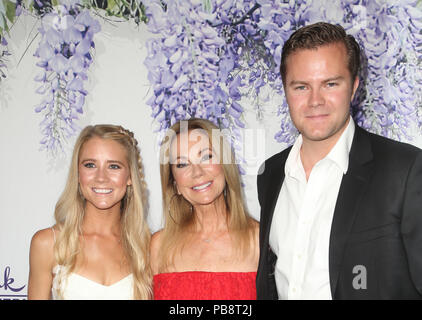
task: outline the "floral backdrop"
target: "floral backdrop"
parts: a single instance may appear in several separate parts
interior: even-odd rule
[[[234,148],[238,150],[242,142],[241,129],[245,127],[243,102],[245,98],[252,103],[257,119],[266,117],[265,106],[268,102],[277,104],[277,115],[280,128],[273,138],[279,142],[292,143],[297,133],[290,120],[279,73],[279,66],[282,46],[291,33],[302,26],[319,21],[341,24],[361,44],[363,66],[359,74],[361,83],[352,106],[352,114],[357,123],[370,131],[398,140],[412,140],[410,133],[415,128],[422,132],[422,0],[339,0],[335,1],[321,0],[171,0],[0,0],[0,86],[7,77],[8,56],[12,54],[7,47],[9,31],[22,14],[32,14],[41,20],[40,28],[30,45],[38,46],[35,55],[39,73],[34,80],[39,84],[37,91],[40,98],[32,110],[40,114],[41,146],[47,152],[54,154],[61,151],[68,138],[79,133],[78,120],[84,115],[86,91],[85,84],[89,76],[89,68],[95,56],[95,35],[101,31],[99,20],[115,17],[146,25],[152,36],[146,43],[148,54],[144,61],[132,61],[147,66],[151,92],[147,103],[151,110],[151,117],[155,120],[157,133],[161,135],[176,121],[193,117],[205,118],[228,130]]]

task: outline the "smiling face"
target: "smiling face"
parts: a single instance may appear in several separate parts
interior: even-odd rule
[[[197,206],[213,204],[216,201],[224,200],[223,191],[225,187],[225,179],[223,167],[220,163],[218,156],[212,148],[207,133],[202,130],[196,129],[185,132],[179,133],[174,139],[170,147],[170,155],[171,171],[174,179],[178,194],[180,194],[195,207]]]
[[[302,135],[304,143],[319,141],[327,141],[330,145],[334,145],[348,124],[350,112],[350,104],[359,83],[357,77],[353,82],[348,67],[348,60],[345,46],[340,42],[322,46],[315,49],[300,49],[288,56],[286,73],[285,92],[291,118],[296,127]]]
[[[121,205],[121,201],[125,195],[127,186],[131,185],[130,172],[125,149],[122,145],[113,140],[94,137],[84,143],[79,154],[79,165],[78,163],[80,189],[86,201],[86,208],[95,208],[101,210],[119,210]]]

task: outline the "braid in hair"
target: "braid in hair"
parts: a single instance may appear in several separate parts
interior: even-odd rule
[[[143,164],[141,155],[140,154],[140,148],[139,148],[137,139],[134,136],[133,132],[120,126],[119,125],[120,133],[121,133],[129,137],[129,140],[135,152],[136,156],[138,170],[140,181],[142,193],[142,202],[145,209],[147,205],[147,194],[146,196],[147,189],[147,185],[145,179]]]
[[[79,239],[84,212],[84,201],[78,192],[78,159],[79,153],[85,142],[94,137],[113,140],[120,144],[126,150],[132,185],[127,187],[126,194],[122,200],[120,221],[121,229],[121,242],[125,251],[125,259],[129,265],[133,274],[134,290],[133,295],[135,299],[150,299],[152,295],[152,276],[149,253],[150,233],[146,219],[146,208],[147,190],[139,147],[133,133],[118,125],[102,124],[84,127],[75,144],[72,156],[72,160],[65,188],[55,208],[55,219],[60,232],[54,247],[54,253],[57,263],[62,266],[63,272],[57,274],[58,286],[54,286],[53,291],[62,297],[61,280],[65,281],[69,273],[73,271],[76,263],[76,257],[81,254],[81,247]]]
[[[137,166],[138,172],[132,172],[132,181],[132,186],[128,186],[126,198],[128,207],[125,210],[123,226],[125,237],[124,241],[131,263],[135,282],[134,285],[134,295],[136,299],[147,299],[151,298],[152,294],[151,286],[152,282],[152,274],[150,268],[149,255],[150,232],[146,222],[147,194],[147,186],[145,179],[144,171],[138,143],[134,136],[133,132],[119,126],[120,133],[129,138],[130,146],[127,146],[132,149],[129,156],[131,159],[132,165],[133,171]],[[130,211],[137,211],[139,208],[142,212],[142,217]],[[136,206],[136,202],[134,197],[136,197],[140,203],[141,208]],[[136,190],[138,182],[139,185]],[[135,195],[137,189],[138,191]]]

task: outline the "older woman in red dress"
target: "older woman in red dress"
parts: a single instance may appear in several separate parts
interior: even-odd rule
[[[232,150],[219,129],[208,120],[192,119],[176,123],[171,127],[161,147],[160,167],[165,217],[165,227],[153,235],[151,243],[151,261],[154,278],[154,299],[206,299],[210,300],[239,299],[256,299],[255,279],[259,255],[258,236],[258,222],[249,217],[244,205],[239,172]]]

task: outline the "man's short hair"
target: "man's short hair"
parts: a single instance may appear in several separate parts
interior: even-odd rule
[[[335,43],[343,43],[346,49],[348,58],[348,67],[353,81],[357,77],[360,66],[360,48],[354,37],[351,35],[347,35],[343,27],[342,26],[323,22],[319,22],[301,28],[295,31],[283,45],[280,67],[280,71],[283,83],[285,85],[287,67],[286,64],[287,57],[296,51],[304,49],[316,49],[319,47]]]

